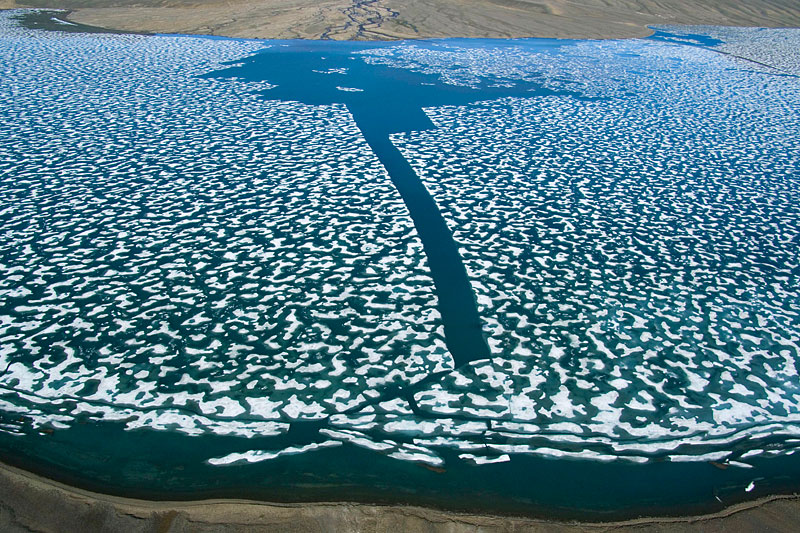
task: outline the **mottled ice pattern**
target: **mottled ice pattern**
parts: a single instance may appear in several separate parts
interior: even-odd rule
[[[797,36],[798,30],[793,28],[750,28],[707,26],[666,26],[654,26],[654,30],[667,32],[679,40],[696,35],[707,36],[720,42],[715,44],[710,48],[739,59],[747,61],[747,67],[757,69],[761,66],[768,72],[779,72],[796,76],[800,76],[800,55],[797,50]]]
[[[6,14],[0,27],[3,68],[0,113],[0,339],[0,404],[5,411],[24,413],[37,423],[68,424],[78,416],[127,420],[127,427],[171,428],[191,434],[214,433],[262,435],[286,430],[289,419],[325,417],[363,401],[384,381],[408,382],[450,366],[424,254],[402,200],[343,106],[318,107],[264,101],[251,94],[261,86],[201,79],[196,76],[263,47],[263,43],[163,37],[58,35],[26,32],[10,27]]]
[[[725,56],[695,47],[630,42],[584,43],[561,51],[564,73],[582,64],[576,87],[592,80],[587,92],[598,99],[555,97],[495,101],[469,107],[426,109],[438,129],[393,138],[438,202],[461,247],[496,358],[482,369],[495,385],[484,394],[472,392],[469,412],[506,421],[504,425],[533,436],[549,431],[598,453],[644,455],[664,450],[697,454],[694,458],[723,458],[726,441],[785,433],[796,437],[800,428],[800,382],[797,371],[800,336],[800,182],[800,79],[749,71]],[[435,389],[421,402],[434,412],[449,412],[453,394]],[[798,50],[800,30],[789,34]],[[526,435],[515,438],[526,449]],[[618,78],[604,78],[612,69]]]
[[[0,400],[4,431],[23,433],[45,425],[62,429],[81,419],[123,420],[127,427],[179,431],[189,434],[278,435],[299,419],[326,420],[316,438],[282,449],[256,450],[208,459],[213,465],[260,461],[350,442],[403,460],[442,464],[437,450],[447,446],[476,464],[506,461],[516,453],[601,459],[731,460],[741,466],[752,455],[790,453],[800,440],[800,267],[800,114],[800,80],[703,47],[654,41],[567,42],[555,48],[470,43],[400,44],[357,54],[364,61],[441,74],[451,84],[534,80],[559,94],[425,110],[438,129],[392,136],[435,199],[460,246],[494,358],[451,371],[426,259],[405,206],[345,108],[267,101],[253,94],[270,86],[197,77],[270,44],[251,41],[44,33],[19,29],[5,12],[0,15]],[[735,35],[741,53],[752,41],[762,63],[769,63],[770,35],[782,43],[783,55],[800,50],[800,30],[766,30]],[[414,405],[403,395],[379,397],[387,384],[410,385],[435,372],[442,377],[412,388]]]

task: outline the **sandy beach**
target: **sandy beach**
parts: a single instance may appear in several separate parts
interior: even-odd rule
[[[688,0],[426,0],[255,0],[30,0],[26,2],[0,0],[0,8],[31,7],[71,9],[70,20],[84,24],[129,31],[196,34],[269,39],[317,38],[378,40],[412,38],[459,37],[490,38],[531,37],[564,38],[618,38],[647,36],[651,33],[647,24],[698,24],[775,27],[800,27],[800,3],[790,0],[754,0],[750,1],[716,0],[701,3]]]
[[[556,533],[628,531],[673,533],[695,532],[794,531],[800,506],[800,496],[777,496],[733,506],[719,513],[687,518],[643,518],[622,522],[595,523],[557,522],[514,517],[473,515],[406,506],[383,506],[347,503],[275,504],[244,500],[211,500],[180,502],[155,502],[109,496],[73,488],[0,463],[0,530],[8,532],[46,531],[167,532],[200,531],[280,531],[303,532],[309,531],[418,532],[531,532],[544,531]]]

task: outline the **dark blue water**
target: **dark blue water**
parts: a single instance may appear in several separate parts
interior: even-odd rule
[[[692,33],[684,33],[678,34],[659,27],[649,39],[655,41],[659,41],[685,45],[703,47],[713,47],[724,43],[723,41],[707,35]]]
[[[120,423],[88,423],[32,440],[16,438],[0,433],[3,461],[65,483],[104,493],[154,500],[187,500],[209,498],[244,498],[283,502],[340,501],[421,505],[454,510],[567,519],[612,520],[657,514],[666,515],[713,512],[737,502],[770,494],[794,492],[800,475],[800,457],[756,458],[753,471],[736,468],[722,469],[709,463],[676,463],[667,461],[639,464],[546,459],[520,455],[505,463],[476,467],[459,460],[455,451],[445,455],[447,469],[436,471],[417,464],[399,461],[350,445],[253,464],[233,465],[221,469],[204,463],[209,454],[216,455],[256,448],[280,449],[314,437],[295,433],[274,438],[203,437],[200,447],[196,438],[174,433],[124,430]],[[758,482],[751,493],[742,490],[755,476]]]
[[[407,207],[423,245],[436,290],[439,310],[442,316],[447,346],[457,368],[472,361],[489,358],[489,350],[483,335],[474,295],[455,241],[435,202],[413,170],[389,139],[389,134],[425,130],[434,127],[422,108],[450,105],[460,105],[512,96],[523,97],[540,96],[554,93],[533,82],[516,82],[498,87],[499,78],[485,77],[476,87],[445,83],[441,75],[364,62],[352,54],[374,48],[376,43],[335,43],[309,41],[274,46],[227,69],[209,74],[208,77],[227,78],[271,83],[277,86],[261,93],[266,100],[293,101],[315,105],[345,104],[351,113],[364,137],[385,168]],[[536,47],[555,48],[566,43],[542,39]],[[344,85],[357,90],[346,91],[339,88]],[[427,45],[433,48],[437,46],[434,40]]]

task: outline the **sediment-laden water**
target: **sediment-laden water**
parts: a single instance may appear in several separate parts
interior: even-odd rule
[[[336,499],[415,502],[448,507],[570,516],[706,509],[758,494],[798,489],[800,465],[794,454],[800,442],[800,280],[800,54],[800,30],[663,27],[650,39],[621,41],[447,40],[390,43],[286,42],[51,32],[23,28],[13,11],[0,13],[0,448],[4,459],[67,481],[107,491],[153,497],[238,496],[293,500]]]

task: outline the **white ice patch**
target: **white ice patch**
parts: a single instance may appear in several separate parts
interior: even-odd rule
[[[222,466],[233,465],[243,463],[254,463],[274,459],[282,456],[299,454],[326,448],[340,446],[342,443],[338,441],[325,441],[318,444],[315,443],[297,447],[288,447],[282,450],[272,451],[258,450],[254,450],[238,453],[233,453],[223,456],[215,458],[210,458],[207,462],[215,466]]]

